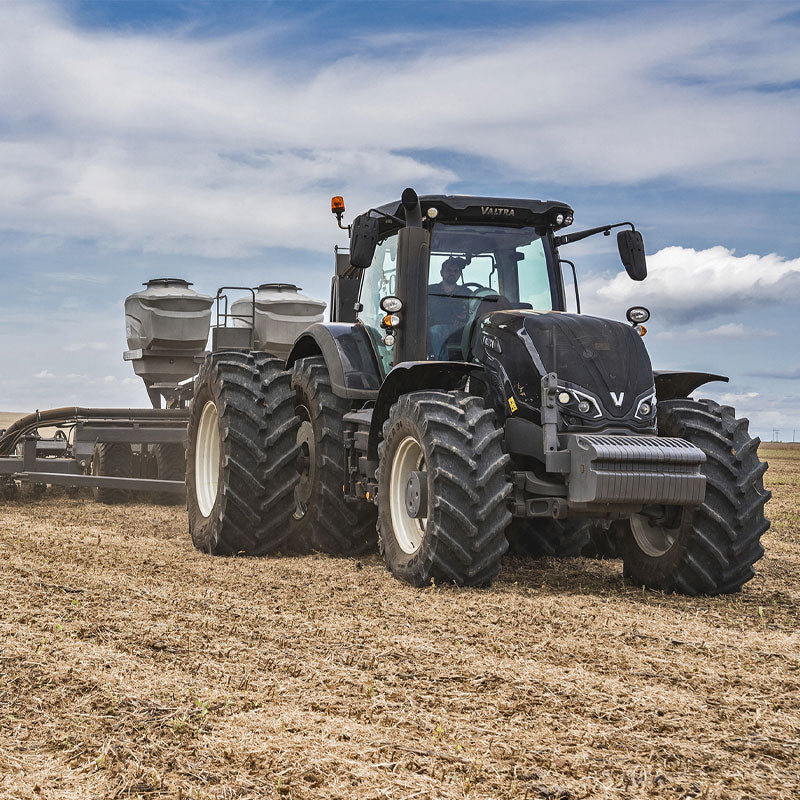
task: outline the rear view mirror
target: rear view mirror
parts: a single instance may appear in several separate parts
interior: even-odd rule
[[[628,274],[633,280],[640,281],[644,280],[647,275],[645,252],[642,236],[637,230],[622,230],[617,235],[618,247],[621,260]]]
[[[377,218],[365,214],[355,218],[350,238],[350,266],[363,269],[370,267],[378,240],[378,226],[379,222]]]

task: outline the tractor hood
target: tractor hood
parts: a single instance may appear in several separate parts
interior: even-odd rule
[[[559,387],[563,387],[571,399],[560,405],[564,421],[563,429],[595,429],[620,424],[638,429],[654,426],[654,411],[643,416],[639,412],[644,399],[652,400],[653,378],[651,361],[639,334],[630,324],[589,316],[564,313],[511,310],[493,312],[479,322],[474,352],[490,367],[504,375],[517,405],[523,404],[538,423],[541,398],[541,377],[554,371],[557,375]],[[588,401],[589,409],[582,412],[580,405],[582,399]]]

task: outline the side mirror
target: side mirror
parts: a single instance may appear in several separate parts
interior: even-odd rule
[[[644,280],[647,275],[646,261],[643,240],[641,234],[637,231],[625,229],[617,234],[618,247],[621,260],[628,274],[633,280],[640,281]]]
[[[350,265],[355,268],[364,269],[370,266],[374,255],[378,240],[379,222],[377,218],[365,214],[358,217],[353,221],[350,239]]]

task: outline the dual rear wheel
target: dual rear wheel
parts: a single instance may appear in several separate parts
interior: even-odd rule
[[[262,555],[280,549],[287,543],[294,504],[294,488],[298,480],[295,462],[297,454],[296,433],[298,425],[294,412],[294,400],[288,374],[283,371],[283,363],[262,353],[218,352],[206,358],[195,383],[195,394],[190,417],[186,472],[189,527],[193,542],[198,549],[217,555],[249,554]]]

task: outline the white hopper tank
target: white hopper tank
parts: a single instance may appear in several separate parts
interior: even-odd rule
[[[148,383],[175,383],[195,375],[198,368],[193,358],[205,350],[210,329],[213,298],[194,291],[188,281],[178,278],[157,278],[146,282],[145,289],[128,296],[125,301],[126,335],[129,351],[124,354],[124,359],[132,361],[135,373]]]
[[[301,289],[294,284],[276,283],[267,283],[259,286],[256,292],[254,312],[252,297],[242,298],[232,303],[231,310],[235,327],[250,327],[252,318],[255,317],[254,334],[254,347],[284,359],[288,357],[291,348],[298,336],[312,324],[322,322],[326,303],[302,294]]]

